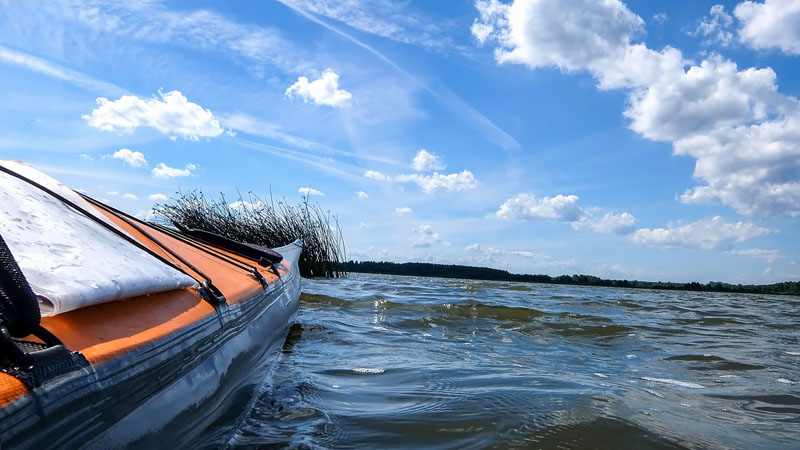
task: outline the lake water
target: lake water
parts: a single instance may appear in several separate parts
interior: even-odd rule
[[[800,298],[792,297],[622,289],[355,274],[346,279],[304,280],[300,310],[280,358],[234,440],[239,448],[740,448],[800,448]]]

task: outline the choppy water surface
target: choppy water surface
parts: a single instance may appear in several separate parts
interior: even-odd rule
[[[800,448],[800,297],[657,291],[354,274],[343,280],[304,280],[299,313],[273,375],[256,400],[235,441],[242,448],[608,448]]]

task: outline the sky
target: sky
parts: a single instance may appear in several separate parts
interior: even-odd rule
[[[350,259],[431,262],[496,267],[517,273],[578,274],[642,280],[765,283],[800,279],[800,0],[731,1],[507,0],[453,0],[431,1],[343,0],[85,2],[0,0],[0,158],[23,160],[76,189],[140,217],[149,217],[152,206],[194,188],[215,196],[222,192],[235,209],[253,194],[298,202],[306,197],[338,217]]]

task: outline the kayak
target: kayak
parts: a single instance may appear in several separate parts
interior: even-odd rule
[[[149,292],[139,280],[130,291],[120,290],[117,278],[105,280],[118,291],[99,303],[85,303],[87,293],[79,293],[80,304],[73,308],[57,301],[45,304],[37,284],[16,292],[0,284],[0,401],[0,449],[217,447],[228,445],[234,431],[229,428],[246,414],[248,403],[268,373],[280,351],[298,307],[300,284],[298,262],[302,247],[300,240],[272,250],[233,241],[201,230],[179,229],[142,221],[84,195],[77,198],[0,167],[8,178],[34,186],[35,191],[78,214],[142,252],[142,261],[160,261],[189,282],[157,277],[164,286]],[[0,276],[16,278],[34,271],[12,261],[14,254],[29,250],[28,246],[13,248],[0,240]],[[30,333],[15,322],[17,308],[22,312],[24,292],[34,292],[41,302]],[[98,270],[134,271],[103,262]],[[84,287],[90,293],[103,290],[101,284]]]

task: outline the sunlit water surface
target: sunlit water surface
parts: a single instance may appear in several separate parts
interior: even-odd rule
[[[340,280],[304,280],[300,311],[271,376],[265,382],[232,443],[237,448],[685,448],[800,448],[800,297],[639,290],[355,274]]]

